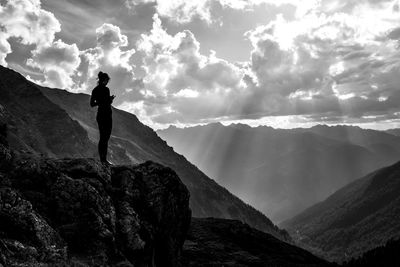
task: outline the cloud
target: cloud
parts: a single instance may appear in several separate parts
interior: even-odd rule
[[[0,7],[1,25],[4,29],[4,32],[10,37],[16,37],[21,38],[21,42],[24,44],[35,44],[39,46],[49,45],[53,42],[55,33],[60,31],[60,24],[52,13],[41,9],[41,4],[39,0],[13,0],[11,1],[6,1],[5,5]]]
[[[133,10],[138,6],[142,4],[152,3],[155,5],[158,15],[180,24],[186,24],[196,19],[203,21],[210,25],[216,22],[220,22],[221,18],[219,12],[223,9],[243,10],[246,11],[253,10],[263,5],[274,6],[291,5],[295,7],[297,11],[296,14],[300,17],[316,7],[320,1],[316,0],[303,1],[295,0],[283,0],[279,1],[271,0],[255,0],[251,1],[241,0],[126,0],[126,6]]]
[[[58,40],[49,45],[40,47],[32,52],[32,58],[27,59],[27,65],[41,70],[44,74],[45,80],[42,84],[49,87],[66,88],[73,89],[74,85],[74,82],[70,76],[74,75],[81,62],[80,57],[80,52],[76,44],[71,45],[67,44],[60,40]]]
[[[391,40],[395,34],[390,29],[390,25],[381,26],[387,22],[381,23],[367,29],[369,23],[365,25],[365,17],[360,17],[344,13],[324,13],[317,10],[292,21],[287,21],[280,17],[275,21],[267,25],[263,25],[246,33],[253,46],[250,65],[255,77],[255,85],[248,101],[249,107],[245,110],[249,113],[269,115],[330,114],[334,116],[348,116],[361,117],[369,112],[389,111],[400,107],[390,100],[397,95],[398,89],[395,85],[398,81],[396,74],[399,68],[398,59],[400,55],[395,41]],[[377,13],[394,12],[386,3]],[[348,12],[358,12],[353,7],[347,6]],[[365,2],[361,5],[370,5]],[[387,18],[392,16],[387,13]],[[390,32],[389,38],[385,37]]]
[[[96,29],[97,41],[98,45],[104,49],[105,50],[111,50],[120,47],[124,47],[128,45],[128,39],[126,35],[122,35],[121,32],[120,28],[116,26],[111,24],[105,23],[100,27]]]
[[[8,39],[12,37],[18,38],[22,44],[29,45],[33,44],[42,47],[51,44],[54,39],[55,33],[60,31],[60,24],[53,14],[45,10],[41,9],[41,5],[39,0],[14,0],[10,1],[6,1],[4,5],[0,5],[0,63],[3,65],[7,65],[5,59],[8,54],[12,52],[12,50]]]
[[[18,66],[42,84],[49,86],[89,92],[96,84],[97,73],[101,70],[109,73],[111,77],[110,88],[117,96],[115,104],[124,109],[135,112],[144,121],[152,125],[199,123],[221,120],[230,121],[289,116],[303,116],[307,121],[336,121],[342,117],[348,121],[394,114],[399,111],[399,30],[398,26],[399,2],[392,0],[375,1],[365,0],[356,1],[322,0],[309,1],[287,0],[282,1],[264,0],[249,1],[217,0],[186,1],[122,0],[117,4],[103,3],[99,6],[86,2],[70,2],[76,12],[62,12],[62,3],[45,4],[46,7],[57,7],[56,15],[62,19],[63,29],[53,13],[43,9],[39,0],[9,0],[0,5],[0,65]],[[240,62],[234,62],[229,55],[241,49]],[[78,18],[81,25],[75,37],[74,26]],[[112,15],[121,9],[128,10],[119,17]],[[93,17],[87,18],[91,12],[96,12]],[[232,23],[240,17],[241,23]],[[148,21],[154,13],[152,24]]]
[[[39,0],[14,0],[12,1],[6,1],[4,6],[0,5],[0,17],[1,15],[0,26],[1,30],[0,35],[0,63],[7,66],[6,58],[8,54],[12,53],[12,48],[8,40],[10,38],[16,38],[22,45],[32,45],[36,48],[31,52],[32,57],[26,60],[27,66],[39,69],[43,72],[44,80],[36,81],[43,85],[48,86],[66,88],[70,88],[75,84],[71,77],[80,63],[79,50],[75,44],[71,45],[65,44],[61,39],[54,42],[55,34],[61,30],[61,26],[59,22],[52,13],[42,9],[41,4]]]
[[[0,64],[6,66],[7,66],[7,63],[5,59],[8,54],[12,52],[11,47],[8,41],[7,40],[8,37],[7,34],[6,34],[0,30]]]
[[[191,31],[185,30],[174,35],[169,35],[162,26],[159,17],[155,14],[152,30],[147,34],[143,34],[137,45],[138,53],[142,54],[143,62],[142,67],[145,71],[143,78],[143,87],[141,93],[147,105],[141,106],[146,109],[145,115],[150,117],[153,122],[159,123],[184,122],[198,120],[227,114],[231,106],[227,103],[232,101],[228,95],[233,95],[235,91],[244,90],[244,83],[242,79],[245,72],[239,67],[226,61],[216,57],[214,52],[207,56],[200,54],[200,45]],[[127,107],[129,103],[124,103],[123,107]]]
[[[191,31],[185,30],[173,35],[168,34],[163,28],[158,15],[154,16],[153,28],[149,34],[143,34],[137,48],[139,53],[143,54],[143,67],[145,71],[140,101],[145,101],[139,106],[145,110],[146,120],[159,124],[172,123],[180,124],[205,122],[216,120],[258,119],[266,116],[311,115],[320,114],[319,118],[329,121],[329,117],[351,116],[360,118],[369,112],[378,112],[400,108],[392,99],[397,94],[394,85],[397,81],[395,73],[398,54],[395,42],[387,38],[378,42],[377,38],[384,33],[379,31],[365,35],[364,20],[345,13],[331,14],[311,12],[290,22],[280,17],[271,23],[260,26],[246,33],[253,47],[249,63],[233,64],[219,58],[213,53],[207,56],[200,53],[200,45]],[[128,100],[123,107],[128,108]]]
[[[156,7],[157,13],[161,16],[172,20],[178,23],[187,23],[196,17],[200,19],[209,23],[212,23],[211,8],[213,1],[207,0],[165,0],[161,1],[155,0],[126,0],[126,6],[133,10],[139,5],[149,3],[153,3]]]

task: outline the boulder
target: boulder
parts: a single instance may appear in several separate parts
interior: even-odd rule
[[[115,266],[179,266],[181,251],[190,222],[191,214],[189,207],[189,192],[173,170],[153,162],[147,162],[142,165],[105,167],[94,159],[58,159],[36,158],[24,156],[14,156],[12,166],[1,174],[9,181],[0,187],[0,263],[7,266],[46,264],[50,265]]]

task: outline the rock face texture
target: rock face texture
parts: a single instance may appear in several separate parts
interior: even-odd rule
[[[98,161],[91,159],[51,159],[10,154],[4,137],[5,131],[1,131],[0,143],[1,168],[0,173],[0,265],[9,266],[75,265],[80,266],[178,266],[182,247],[190,223],[191,213],[189,206],[189,192],[173,170],[152,162],[147,162],[134,166],[103,167]]]
[[[232,220],[211,218],[192,218],[192,222],[190,228],[187,239],[184,244],[183,259],[183,265],[190,267],[221,266],[233,266],[237,267],[248,266],[256,267],[275,266],[280,267],[303,266],[336,266],[321,259],[302,249],[281,241],[271,235],[252,228],[248,225],[236,220]]]

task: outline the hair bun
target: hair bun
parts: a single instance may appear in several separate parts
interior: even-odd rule
[[[110,79],[108,74],[101,71],[98,73],[98,78],[100,82],[105,80],[109,80]]]

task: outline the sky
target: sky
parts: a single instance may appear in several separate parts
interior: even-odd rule
[[[0,64],[16,70],[32,81],[44,86],[65,89],[69,91],[91,93],[97,82],[98,71],[106,72],[111,76],[110,91],[117,96],[113,106],[135,114],[144,123],[156,129],[174,125],[180,127],[213,122],[232,123],[246,123],[252,126],[267,125],[279,128],[307,127],[317,124],[349,124],[368,128],[383,129],[400,127],[400,47],[400,0],[252,0],[77,0],[0,0]]]

